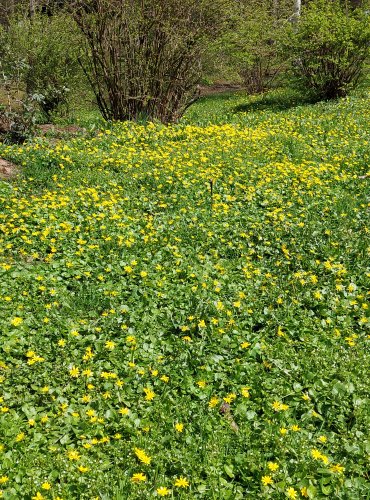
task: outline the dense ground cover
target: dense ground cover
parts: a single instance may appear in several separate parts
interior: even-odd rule
[[[64,141],[37,140],[21,147],[0,145],[0,155],[23,165],[24,177],[14,182],[0,182],[0,320],[1,338],[0,361],[0,486],[4,498],[65,498],[140,499],[171,496],[175,498],[327,498],[350,499],[369,498],[370,417],[368,381],[370,353],[369,285],[370,279],[369,177],[361,178],[369,171],[369,96],[353,97],[332,104],[298,105],[275,93],[264,99],[239,96],[206,98],[191,109],[181,124],[167,127],[155,124],[116,124],[97,134]]]

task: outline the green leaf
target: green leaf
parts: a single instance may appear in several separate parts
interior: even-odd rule
[[[235,476],[233,469],[234,468],[230,465],[226,464],[224,467],[224,469],[226,473],[229,477],[233,479]]]

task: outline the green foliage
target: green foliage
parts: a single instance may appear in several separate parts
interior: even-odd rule
[[[40,138],[21,147],[0,145],[0,155],[23,166],[23,176],[12,182],[0,182],[0,488],[5,499],[118,499],[143,500],[156,498],[201,499],[366,499],[370,494],[368,470],[370,410],[368,382],[370,330],[369,284],[370,270],[368,185],[369,145],[369,95],[304,106],[291,94],[276,92],[266,97],[238,95],[204,99],[188,110],[183,122],[177,125],[114,123],[91,136],[56,142]],[[219,411],[223,402],[231,405],[228,415]]]
[[[11,107],[0,105],[0,135],[1,141],[13,143],[22,143],[32,138],[35,131],[35,127],[37,120],[38,110],[41,100],[41,96],[33,95],[31,96],[23,97],[18,103],[17,107]]]
[[[235,2],[232,9],[230,9],[228,28],[209,45],[208,58],[213,59],[215,68],[213,72],[217,74],[221,66],[226,74],[238,76],[250,93],[259,93],[268,90],[283,67],[283,61],[278,50],[277,42],[284,27],[284,23],[290,11],[285,1],[280,2],[279,7],[274,10],[268,2],[250,1]]]
[[[79,40],[72,19],[63,14],[54,15],[49,17],[40,13],[36,13],[31,17],[17,15],[9,19],[9,26],[2,33],[2,66],[10,79],[16,77],[21,80],[22,89],[27,96],[38,95],[43,97],[40,101],[40,108],[46,119],[50,120],[52,116],[61,106],[66,104],[72,89],[79,83],[80,75],[78,61],[78,50]],[[22,66],[22,72],[16,75],[12,74],[14,66]]]
[[[369,55],[370,39],[370,25],[368,13],[361,10],[350,11],[342,7],[339,2],[330,2],[318,0],[311,3],[303,9],[301,18],[291,26],[291,29],[287,31],[283,44],[287,58],[291,60],[293,80],[296,85],[315,99],[331,99],[347,95],[359,82],[365,62]]]
[[[1,140],[12,143],[21,143],[32,137],[39,112],[39,106],[42,96],[36,94],[28,95],[23,91],[22,76],[24,69],[24,64],[20,61],[9,63],[5,66],[0,58],[0,86],[1,90],[0,115],[0,128]]]

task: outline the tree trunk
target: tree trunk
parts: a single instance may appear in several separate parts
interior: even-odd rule
[[[274,18],[276,19],[278,18],[279,0],[273,0],[272,6],[272,10]]]
[[[36,6],[35,4],[36,0],[29,0],[29,14],[30,18],[34,17]]]
[[[294,23],[298,22],[299,19],[301,14],[301,0],[294,0],[294,10],[293,19],[292,19]]]

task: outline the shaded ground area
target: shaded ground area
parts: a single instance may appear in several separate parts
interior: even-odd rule
[[[215,83],[217,84],[209,85],[203,85],[199,86],[200,96],[205,96],[219,94],[223,93],[236,91],[241,90],[243,90],[243,86],[239,84],[227,83]]]
[[[305,98],[300,95],[292,93],[293,94],[282,93],[280,94],[276,93],[274,94],[268,94],[254,95],[252,100],[234,107],[234,112],[252,112],[268,110],[276,111],[276,112],[289,110],[298,106],[309,104],[312,102],[309,98]]]

